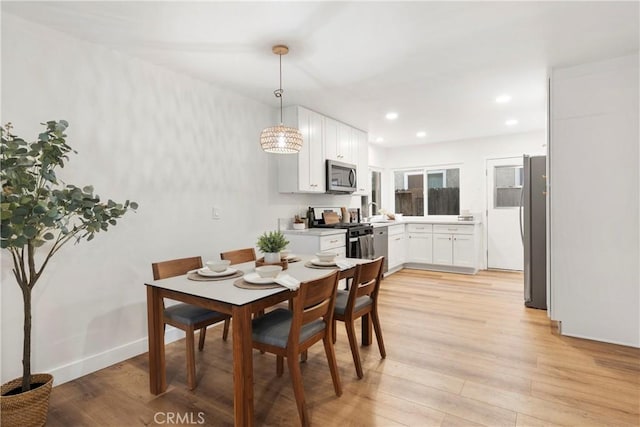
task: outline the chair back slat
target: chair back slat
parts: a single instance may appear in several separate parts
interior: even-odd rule
[[[234,250],[220,253],[221,260],[230,260],[232,265],[256,260],[256,254],[254,248],[246,248],[242,249]]]
[[[339,272],[337,270],[322,278],[301,283],[297,295],[294,296],[292,305],[293,315],[289,339],[289,345],[294,345],[299,338],[301,326],[316,320],[322,318],[326,324],[328,328],[332,321],[339,276]]]
[[[182,275],[187,273],[188,271],[200,268],[203,266],[201,257],[188,257],[190,258],[185,258],[152,263],[153,278],[156,280]]]
[[[367,295],[375,298],[379,289],[382,273],[382,268],[384,257],[379,257],[376,259],[367,263],[357,265],[356,270],[349,293],[346,309],[348,311],[352,310],[357,298]]]

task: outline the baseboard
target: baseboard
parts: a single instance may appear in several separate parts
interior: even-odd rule
[[[148,337],[143,338],[109,350],[104,352],[89,356],[83,359],[50,370],[47,372],[54,376],[54,387],[115,364],[144,353],[148,352]],[[184,338],[184,332],[176,328],[168,326],[165,333],[165,343],[169,343]]]

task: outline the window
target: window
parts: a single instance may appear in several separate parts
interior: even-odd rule
[[[374,215],[377,211],[376,207],[380,208],[382,206],[381,201],[381,175],[382,175],[380,171],[371,170],[371,201],[376,204],[372,206],[372,209],[368,216]]]
[[[524,173],[522,166],[496,166],[494,170],[494,208],[504,208],[519,207],[520,203],[522,188]]]
[[[427,169],[394,171],[395,213],[401,213],[407,216],[425,216],[425,212],[429,215],[459,215],[460,210],[459,205],[460,168],[450,168],[446,169]]]

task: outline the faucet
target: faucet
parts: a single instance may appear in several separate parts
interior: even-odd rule
[[[370,219],[374,216],[375,212],[373,212],[373,209],[369,209],[369,207],[373,208],[373,206],[376,206],[377,208],[377,204],[374,202],[369,202],[367,205],[367,207],[369,211],[369,217]]]

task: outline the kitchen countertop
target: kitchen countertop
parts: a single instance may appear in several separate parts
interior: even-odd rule
[[[311,229],[297,230],[292,229],[282,230],[283,235],[284,234],[306,235],[311,236],[325,236],[330,235],[345,234],[346,230],[344,229],[310,228]]]
[[[481,221],[477,219],[472,221],[461,221],[453,219],[404,219],[401,221],[375,222],[371,224],[375,228],[380,227],[397,225],[406,224],[432,224],[455,225],[476,225],[481,223]]]

